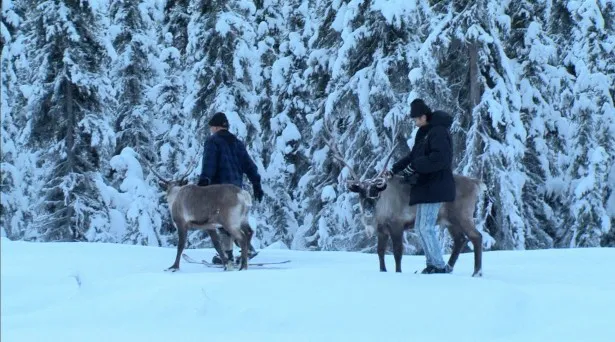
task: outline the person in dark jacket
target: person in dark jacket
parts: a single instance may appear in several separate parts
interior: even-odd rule
[[[432,111],[422,99],[415,99],[411,104],[411,115],[419,129],[415,137],[415,143],[410,153],[392,165],[391,174],[403,173],[405,179],[412,183],[409,205],[417,205],[417,211],[415,224],[421,238],[427,261],[427,266],[421,273],[449,273],[452,269],[444,262],[440,246],[436,236],[436,221],[439,210],[443,202],[451,202],[455,200],[456,189],[452,169],[453,148],[451,135],[449,131],[452,123],[452,117],[443,111]]]
[[[260,202],[263,197],[263,193],[261,185],[261,179],[256,165],[248,153],[244,143],[228,130],[230,125],[225,114],[220,112],[214,114],[208,123],[210,127],[211,136],[206,140],[204,150],[202,165],[202,169],[198,183],[199,186],[207,186],[213,184],[233,184],[243,189],[243,177],[245,173],[253,186],[254,198]],[[232,239],[230,235],[223,230],[219,229],[221,241],[221,244],[225,251],[229,260],[233,260]],[[250,245],[249,258],[251,259],[258,254],[252,245]],[[221,259],[217,254],[212,261],[214,263],[221,263]]]

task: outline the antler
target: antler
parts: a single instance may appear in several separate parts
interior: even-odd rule
[[[345,166],[349,169],[349,171],[354,179],[354,180],[359,181],[360,177],[356,174],[352,167],[346,161],[343,157],[336,144],[332,140],[334,136],[325,119],[323,119],[323,126],[329,138],[330,139],[325,139],[325,142],[333,153],[333,157],[339,161]]]
[[[156,172],[152,166],[148,161],[144,159],[139,157],[138,159],[143,163],[147,165],[148,169],[161,181],[166,184],[171,184],[169,183],[173,182],[163,177],[157,172]],[[197,159],[196,157],[192,159],[191,163],[190,163],[187,171],[179,177],[180,182],[186,179],[188,176],[194,169],[197,165],[196,161]]]
[[[387,157],[384,164],[383,168],[376,178],[382,178],[387,169],[387,166],[398,144],[397,142],[392,148]]]
[[[144,161],[145,163],[148,167],[151,172],[158,178],[163,182],[166,184],[168,184],[172,182],[168,180],[159,175],[152,167],[150,163],[145,160]]]
[[[196,167],[197,165],[197,157],[195,156],[196,157],[192,158],[191,162],[188,167],[187,171],[179,177],[180,182],[185,180]]]

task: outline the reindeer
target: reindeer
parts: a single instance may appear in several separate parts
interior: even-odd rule
[[[232,184],[216,184],[203,187],[192,184],[187,184],[186,178],[196,166],[196,164],[176,181],[170,181],[162,177],[150,167],[153,174],[160,180],[159,184],[166,192],[166,197],[173,222],[177,228],[179,237],[175,262],[166,270],[175,271],[179,270],[180,258],[185,246],[188,230],[199,229],[205,230],[209,235],[216,250],[220,256],[225,270],[232,270],[234,266],[233,260],[229,260],[223,250],[216,230],[221,227],[232,236],[242,249],[240,270],[248,270],[248,252],[253,232],[249,224],[247,215],[252,203],[252,199],[250,193]]]
[[[396,268],[396,272],[401,272],[401,262],[403,250],[403,234],[405,230],[414,228],[416,213],[416,206],[409,206],[411,185],[405,182],[403,176],[385,177],[386,170],[395,148],[394,145],[386,158],[382,171],[378,173],[376,177],[370,179],[360,178],[343,156],[333,141],[331,129],[325,123],[324,128],[329,137],[325,140],[333,155],[343,166],[347,167],[352,178],[347,180],[346,185],[348,190],[359,195],[359,201],[362,217],[362,222],[367,232],[371,236],[377,230],[377,251],[381,272],[387,272],[384,258],[389,238],[391,237]],[[454,178],[456,185],[456,199],[452,202],[443,203],[438,213],[437,224],[446,226],[453,240],[453,247],[448,263],[452,271],[462,249],[469,239],[473,245],[474,253],[474,268],[473,277],[482,276],[482,235],[475,227],[473,218],[475,206],[478,200],[479,191],[484,190],[484,184],[476,179],[456,174]]]

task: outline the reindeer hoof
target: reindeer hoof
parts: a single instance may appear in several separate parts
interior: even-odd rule
[[[380,269],[380,272],[387,272],[387,270],[385,269]]]
[[[177,266],[172,266],[166,269],[165,270],[165,271],[174,272],[175,272],[179,270],[179,267]]]
[[[482,275],[482,270],[477,270],[479,271],[475,271],[472,276],[473,277],[482,277],[483,273]]]
[[[230,262],[227,262],[225,268],[224,266],[224,271],[234,271],[235,269],[234,263],[232,261],[228,261]]]

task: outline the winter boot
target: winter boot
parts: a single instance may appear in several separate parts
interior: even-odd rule
[[[254,257],[258,255],[258,253],[250,244],[250,249],[248,253],[248,259],[250,260],[254,258]],[[235,262],[236,264],[240,264],[241,262],[241,254],[235,258]]]
[[[425,274],[435,274],[450,273],[452,272],[452,268],[447,263],[444,268],[440,268],[430,265],[429,265],[420,273]]]
[[[219,255],[215,255],[212,259],[212,263],[222,265],[222,260]],[[226,251],[227,256],[227,260],[233,260],[233,252],[232,250],[230,251]]]
[[[435,267],[431,265],[427,265],[427,267],[422,270],[421,274],[431,274],[434,268]]]

